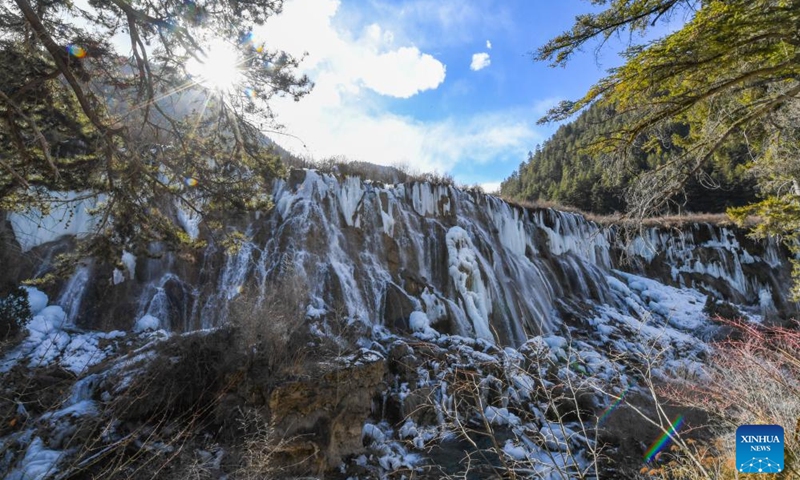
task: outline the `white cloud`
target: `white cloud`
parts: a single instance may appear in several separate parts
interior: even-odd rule
[[[489,66],[491,62],[489,53],[482,52],[480,53],[476,53],[472,55],[472,60],[470,66],[471,70],[478,71]]]
[[[485,0],[405,0],[401,2],[396,0],[370,0],[370,4],[385,25],[391,25],[398,35],[413,38],[418,45],[435,45],[436,47],[472,44],[476,39],[491,35],[498,31],[507,31],[514,28],[514,17],[508,5],[501,1]]]
[[[493,182],[487,182],[481,183],[479,184],[485,193],[494,193],[499,192],[502,181],[495,181]]]
[[[279,122],[285,126],[284,133],[268,133],[277,143],[291,151],[318,159],[339,155],[352,159],[387,165],[403,163],[419,171],[453,171],[456,167],[495,162],[519,162],[533,146],[544,139],[532,123],[536,118],[527,111],[497,111],[473,116],[426,120],[390,113],[384,108],[388,97],[407,98],[424,91],[437,88],[445,79],[445,66],[436,58],[381,24],[373,23],[357,28],[342,26],[340,17],[334,20],[339,4],[337,0],[287,0],[282,14],[269,21],[263,32],[268,46],[284,49],[295,56],[310,52],[300,67],[315,81],[315,89],[297,103],[288,98],[274,98],[271,104]]]
[[[442,120],[423,121],[383,111],[365,95],[343,96],[341,103],[326,106],[326,93],[316,90],[298,103],[282,98],[275,105],[280,114],[279,120],[287,126],[287,131],[302,139],[302,143],[291,137],[275,135],[274,139],[285,148],[296,153],[309,155],[317,159],[341,155],[353,160],[362,160],[385,165],[404,164],[418,171],[454,171],[460,165],[488,164],[492,162],[519,162],[534,145],[545,139],[533,125],[534,116],[508,111],[499,111],[471,117],[453,117]]]
[[[492,44],[490,40],[487,40],[486,43],[486,48],[488,49],[492,49]]]
[[[331,22],[339,7],[339,0],[293,0],[285,2],[282,14],[271,18],[257,35],[265,40],[268,47],[281,49],[297,57],[308,54],[300,68],[319,83],[319,77],[323,77],[341,91],[356,92],[362,88],[366,88],[382,95],[401,98],[407,98],[423,91],[436,88],[445,80],[445,65],[429,54],[423,53],[414,45],[395,46],[394,34],[377,24],[369,24],[357,38],[350,32],[338,32]]]
[[[359,75],[365,86],[380,94],[401,98],[408,98],[422,91],[437,88],[445,79],[445,67],[431,55],[423,54],[415,47],[404,47],[399,49],[378,55],[370,60],[368,66],[365,61],[364,68]]]

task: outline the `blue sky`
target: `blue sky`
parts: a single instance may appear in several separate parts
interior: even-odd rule
[[[283,14],[270,20],[260,34],[269,45],[297,55],[308,53],[300,68],[316,82],[314,91],[298,103],[282,98],[273,104],[287,135],[270,135],[289,151],[319,159],[341,154],[350,159],[390,165],[404,164],[417,171],[450,172],[460,184],[484,184],[490,190],[517,168],[528,152],[552,134],[556,125],[536,125],[537,120],[560,99],[576,99],[608,69],[620,63],[613,44],[597,57],[592,48],[576,56],[566,68],[554,68],[532,61],[530,52],[571,26],[575,15],[592,8],[587,0],[286,0]]]

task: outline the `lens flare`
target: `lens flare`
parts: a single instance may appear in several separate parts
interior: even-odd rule
[[[71,44],[67,46],[67,52],[71,55],[77,58],[84,58],[86,55],[86,50],[82,47],[78,45],[72,44]]]
[[[229,91],[244,79],[240,63],[239,54],[235,47],[221,40],[213,40],[205,49],[202,55],[198,58],[191,58],[186,65],[187,71],[199,85],[219,91]]]
[[[670,427],[667,433],[664,433],[647,451],[644,456],[645,463],[651,461],[663,448],[669,441],[671,437],[677,434],[677,431],[683,420],[683,415],[679,415]]]
[[[199,182],[198,181],[196,178],[190,177],[188,177],[184,179],[185,186],[186,185],[190,187],[194,187],[197,186]]]
[[[598,420],[598,425],[602,424],[608,417],[621,403],[628,392],[631,386],[627,386],[623,391],[619,398],[610,405],[601,415]]]

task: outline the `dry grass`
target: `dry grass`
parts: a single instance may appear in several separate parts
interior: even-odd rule
[[[679,442],[677,446],[663,453],[657,464],[641,472],[643,478],[676,479],[707,479],[732,480],[741,477],[736,470],[734,433],[738,426],[748,424],[765,424],[782,425],[785,433],[785,466],[783,475],[764,475],[765,479],[800,478],[800,359],[800,332],[794,328],[763,327],[741,321],[716,318],[718,322],[727,324],[735,338],[717,344],[706,370],[711,379],[701,383],[675,383],[659,389],[653,394],[687,407],[703,410],[715,419],[714,435],[708,440]]]

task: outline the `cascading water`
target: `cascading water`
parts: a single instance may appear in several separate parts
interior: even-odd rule
[[[288,272],[301,278],[308,287],[308,312],[314,316],[339,315],[347,320],[409,331],[430,326],[437,330],[507,344],[521,344],[532,334],[553,332],[563,323],[564,316],[605,305],[628,314],[633,307],[625,302],[611,284],[620,270],[631,271],[676,286],[694,287],[701,292],[759,309],[761,314],[792,313],[798,306],[786,300],[788,287],[785,256],[774,242],[753,243],[731,229],[696,224],[680,230],[648,228],[623,251],[615,247],[615,230],[596,225],[580,215],[547,209],[527,210],[487,195],[429,183],[385,185],[350,177],[341,178],[311,170],[292,170],[288,179],[276,181],[273,194],[276,207],[270,214],[252,218],[246,232],[247,241],[235,252],[225,252],[212,245],[195,259],[196,267],[170,255],[148,260],[136,276],[136,257],[123,258],[126,269],[100,279],[94,265],[79,268],[67,283],[58,299],[72,321],[81,313],[81,300],[87,288],[105,289],[138,295],[136,315],[157,317],[163,327],[179,330],[213,327],[227,321],[228,304],[246,295],[261,303],[270,282],[280,282]],[[14,232],[25,232],[27,249],[34,248],[32,226],[17,219]],[[622,257],[635,261],[621,264]]]
[[[86,292],[86,288],[90,280],[90,267],[87,265],[82,265],[77,268],[64,287],[56,303],[61,306],[66,314],[66,321],[70,324],[75,324],[81,309],[82,301]]]

